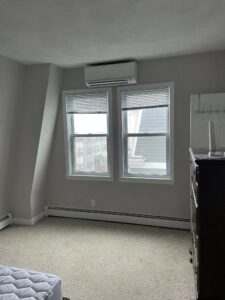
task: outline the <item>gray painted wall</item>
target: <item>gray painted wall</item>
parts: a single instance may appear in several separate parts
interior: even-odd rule
[[[159,184],[119,183],[117,179],[113,182],[67,180],[65,177],[66,172],[65,161],[62,107],[61,102],[58,116],[57,125],[51,159],[46,192],[46,200],[49,204],[58,206],[90,209],[90,199],[96,199],[96,209],[102,210],[140,213],[164,216],[168,216],[185,218],[189,218],[189,156],[188,152],[189,142],[189,100],[191,94],[204,93],[225,92],[225,52],[216,52],[213,53],[143,61],[139,63],[139,83],[144,84],[171,81],[175,83],[175,182],[173,185]],[[64,69],[63,85],[63,89],[80,89],[84,88],[83,68]],[[114,165],[116,177],[118,173],[118,162],[117,135],[119,128],[117,128],[117,115],[116,90],[114,89],[113,97],[114,115]]]
[[[9,211],[10,207],[7,190],[8,175],[10,171],[11,175],[15,170],[9,168],[9,164],[11,157],[11,148],[13,143],[14,137],[15,129],[17,125],[15,121],[16,114],[16,110],[19,109],[17,105],[19,103],[21,94],[22,93],[24,72],[25,68],[23,65],[13,61],[0,56],[0,217]]]

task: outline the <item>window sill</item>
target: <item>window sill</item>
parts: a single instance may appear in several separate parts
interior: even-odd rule
[[[135,183],[139,183],[156,184],[167,184],[171,185],[174,184],[174,179],[170,178],[171,177],[163,178],[154,178],[136,177],[129,177],[123,176],[125,177],[120,177],[119,180],[120,182]]]
[[[94,176],[88,175],[74,175],[70,174],[72,175],[66,175],[66,179],[69,180],[76,180],[93,181],[113,181],[113,177],[111,176],[100,176],[92,175]]]

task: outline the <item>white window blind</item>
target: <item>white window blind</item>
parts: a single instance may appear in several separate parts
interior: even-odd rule
[[[99,92],[94,94],[90,93],[77,95],[67,95],[66,98],[66,112],[69,113],[108,113],[108,93],[106,92]]]
[[[136,90],[138,91],[132,90],[125,90],[121,92],[122,104],[122,109],[125,110],[140,109],[162,107],[168,106],[169,100],[168,96],[169,92],[169,87],[164,87],[166,88],[155,88],[153,89],[143,88],[143,90]]]

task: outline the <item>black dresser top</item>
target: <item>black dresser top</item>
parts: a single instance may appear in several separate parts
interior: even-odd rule
[[[209,152],[204,150],[198,151],[194,151],[196,150],[188,149],[190,150],[190,154],[192,158],[192,160],[196,162],[196,163],[201,162],[220,161],[221,161],[225,162],[225,152],[218,152],[214,154],[209,155]]]

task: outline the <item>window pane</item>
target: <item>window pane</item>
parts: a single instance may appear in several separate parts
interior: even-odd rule
[[[166,133],[167,131],[168,122],[167,118],[168,114],[168,107],[164,107],[160,108],[138,109],[125,111],[122,113],[126,114],[127,118],[127,132],[130,133]]]
[[[74,114],[73,122],[74,128],[74,132],[77,134],[107,134],[107,114]]]
[[[74,172],[100,173],[108,173],[107,152],[107,137],[74,137]]]
[[[128,143],[127,147],[128,155],[128,174],[144,175],[148,175],[162,176],[167,174],[166,159],[166,136],[156,136],[152,137],[128,137]]]

